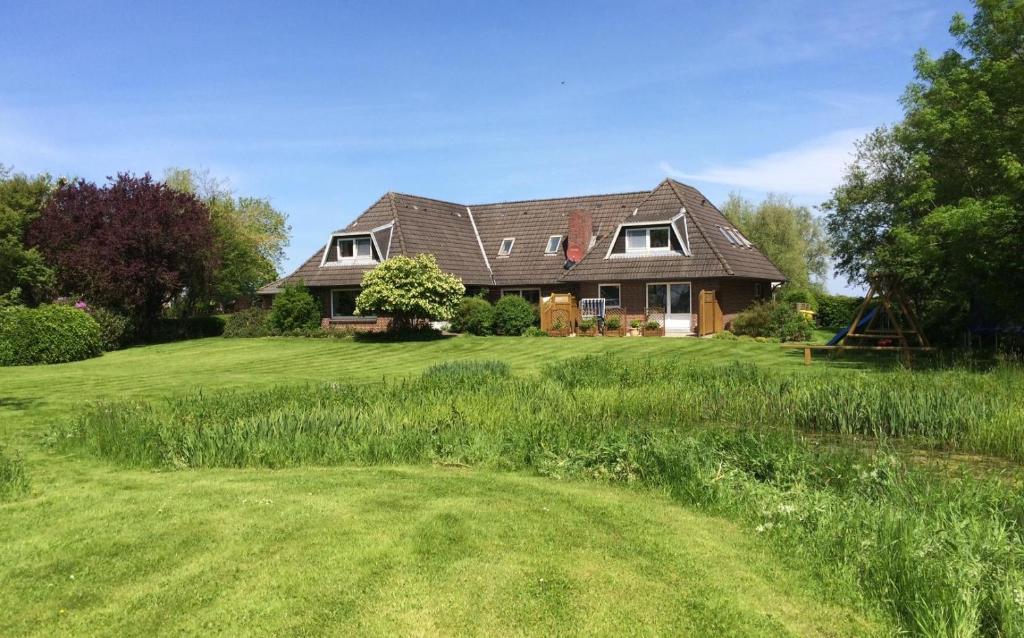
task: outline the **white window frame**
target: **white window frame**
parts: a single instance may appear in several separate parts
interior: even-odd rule
[[[379,246],[373,233],[388,227],[387,225],[368,232],[343,232],[333,233],[324,248],[319,267],[329,267],[376,264],[380,261],[379,256],[384,254]],[[339,240],[359,240],[362,239],[369,239],[371,246],[370,256],[360,257],[355,256],[355,246],[353,242],[353,257],[341,257]],[[335,249],[336,261],[328,262],[327,258],[333,246]],[[379,258],[373,257],[375,251]]]
[[[673,233],[672,224],[660,224],[653,226],[648,226],[637,228],[626,228],[625,253],[639,254],[644,253],[657,253],[672,252],[672,247],[671,238]],[[668,241],[666,247],[651,247],[651,231],[657,229],[664,229],[668,235]],[[635,235],[643,232],[645,239],[644,248],[630,248],[629,242],[629,238],[631,234]]]
[[[336,256],[338,261],[358,261],[362,260],[373,259],[373,241],[372,237],[357,237],[339,237],[336,242]],[[341,246],[343,242],[352,242],[352,257],[346,257],[342,255]],[[368,255],[359,255],[357,251],[357,246],[361,241],[369,245],[370,250]]]
[[[514,295],[523,297],[522,292],[525,291],[537,291],[538,303],[540,303],[543,299],[540,287],[520,287],[516,288],[501,288],[500,297],[503,297],[507,295]]]
[[[687,313],[669,312],[669,308],[665,308],[666,315],[673,314],[693,314],[693,295],[694,289],[691,281],[661,281],[657,282],[647,282],[645,288],[645,314],[649,313],[648,302],[649,297],[648,288],[652,286],[662,286],[666,287],[666,305],[670,305],[671,291],[669,287],[674,284],[686,284],[689,288],[689,305]]]
[[[606,308],[622,308],[621,291],[621,284],[617,283],[598,283],[598,298],[605,299]],[[608,302],[607,298],[603,297],[601,293],[601,288],[609,288],[614,287],[618,289],[618,302],[613,305]]]
[[[342,287],[338,288],[330,288],[330,315],[332,319],[349,317],[356,316],[354,315],[340,315],[335,312],[334,303],[334,292],[349,291],[360,291],[360,287]]]
[[[562,243],[563,235],[552,235],[548,238],[545,250],[545,255],[556,255]],[[551,248],[552,240],[556,240],[555,246],[552,251]]]
[[[503,238],[499,246],[498,257],[506,257],[510,256],[512,251],[514,247],[515,239],[513,236],[508,238]],[[505,250],[505,243],[509,241],[507,250]]]

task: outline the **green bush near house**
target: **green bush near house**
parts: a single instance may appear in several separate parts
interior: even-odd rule
[[[543,330],[537,326],[531,326],[523,332],[522,336],[527,337],[549,337],[548,333]]]
[[[525,330],[532,326],[537,324],[537,312],[533,305],[518,295],[505,295],[494,306],[495,313],[494,324],[495,332],[500,335],[513,336],[522,335]]]
[[[450,321],[450,331],[478,335],[488,335],[493,334],[495,314],[494,306],[485,299],[475,296],[463,298]]]
[[[62,305],[42,305],[36,308],[17,306],[0,309],[0,365],[6,366],[61,363],[86,359],[100,355],[102,351],[102,332],[99,324],[84,310]]]
[[[304,285],[285,285],[280,292],[274,297],[273,304],[267,319],[269,329],[276,334],[291,333],[297,331],[312,330],[320,326],[321,308],[319,303]]]
[[[731,330],[736,335],[766,338],[774,338],[783,341],[805,341],[810,339],[812,335],[812,326],[789,302],[766,301],[756,302],[742,312],[732,321]]]
[[[238,311],[229,315],[224,326],[223,336],[229,338],[241,338],[262,337],[270,335],[269,318],[270,310],[255,307]]]
[[[617,317],[609,317],[605,322],[605,327],[607,330],[616,331],[621,327],[621,320]]]
[[[579,325],[580,330],[584,332],[588,332],[594,329],[596,325],[596,320],[593,318],[586,318],[580,320]]]
[[[392,318],[391,331],[401,331],[427,320],[449,321],[461,302],[465,292],[461,279],[440,269],[435,257],[430,254],[420,254],[413,258],[401,255],[387,259],[363,275],[360,293],[356,301],[357,313],[365,315],[373,314]]]

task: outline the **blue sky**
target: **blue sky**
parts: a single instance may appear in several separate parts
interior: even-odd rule
[[[965,1],[936,0],[928,2],[691,2],[655,3],[449,2],[268,3],[27,2],[5,7],[0,25],[0,162],[26,172],[46,171],[98,180],[121,171],[161,175],[168,166],[205,168],[242,194],[268,197],[289,215],[294,232],[285,268],[291,270],[321,245],[328,231],[344,225],[389,189],[467,203],[650,189],[667,175],[695,185],[717,204],[734,191],[756,200],[769,191],[785,192],[806,205],[818,205],[837,182],[855,140],[871,128],[900,118],[899,97],[912,75],[912,55],[921,46],[934,53],[953,45],[946,28],[954,11],[972,13]]]

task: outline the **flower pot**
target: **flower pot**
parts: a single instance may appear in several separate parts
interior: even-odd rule
[[[639,336],[640,336],[640,329],[636,328],[629,328],[628,332],[628,336],[634,337]]]

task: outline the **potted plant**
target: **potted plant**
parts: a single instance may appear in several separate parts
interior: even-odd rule
[[[606,318],[604,324],[605,332],[605,336],[620,336],[619,332],[621,325],[621,321],[619,317],[613,317],[615,316]]]
[[[635,319],[630,322],[630,327],[629,336],[639,336],[642,327],[644,323],[643,320]]]
[[[596,320],[593,318],[584,318],[579,321],[579,329],[581,335],[592,336],[594,332],[596,325]]]
[[[557,317],[553,323],[552,328],[556,335],[560,336],[564,336],[564,332],[566,327],[564,322],[561,317]]]
[[[662,332],[661,327],[662,329],[661,323],[656,320],[650,319],[643,324],[643,336],[661,336]]]

